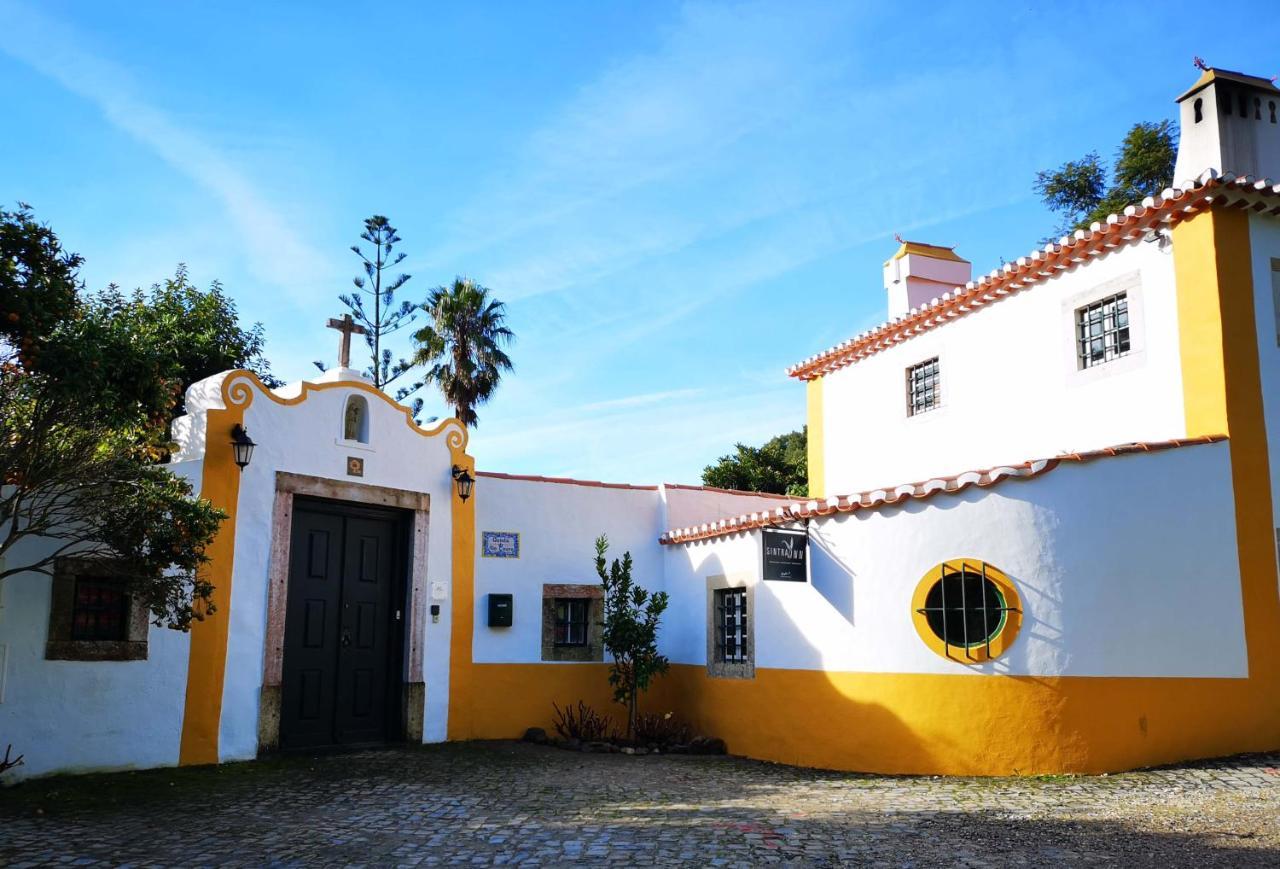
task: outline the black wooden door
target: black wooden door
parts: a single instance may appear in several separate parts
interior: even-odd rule
[[[383,742],[392,736],[391,723],[396,721],[400,686],[400,615],[403,584],[403,523],[396,513],[298,499],[294,508],[286,616],[280,742],[282,748],[303,748]]]

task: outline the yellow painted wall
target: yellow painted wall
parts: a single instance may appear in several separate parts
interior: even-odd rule
[[[825,498],[825,459],[823,389],[823,378],[816,378],[807,382],[807,443],[808,493],[811,498]]]

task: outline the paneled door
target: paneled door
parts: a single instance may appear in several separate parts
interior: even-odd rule
[[[281,699],[280,746],[286,749],[375,744],[398,736],[392,724],[399,721],[404,584],[404,521],[397,512],[298,498],[294,504],[286,614]]]

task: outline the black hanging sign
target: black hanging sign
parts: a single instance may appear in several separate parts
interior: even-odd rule
[[[803,582],[807,580],[806,566],[808,537],[806,531],[790,531],[766,528],[762,530],[763,540],[763,578],[767,581],[794,581]]]

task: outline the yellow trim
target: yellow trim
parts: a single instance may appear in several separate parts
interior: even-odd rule
[[[818,377],[808,381],[806,387],[807,409],[807,460],[808,494],[809,498],[825,498],[825,467],[823,378]]]
[[[895,253],[885,265],[889,265],[893,260],[900,259],[910,254],[941,260],[969,263],[969,261],[955,253],[954,248],[909,241],[904,241]]]
[[[473,494],[465,503],[451,486],[452,558],[452,593],[450,649],[450,674],[447,737],[450,741],[476,737],[473,715],[476,698],[484,696],[483,691],[475,692],[473,682],[473,644],[475,620],[474,581],[476,551],[475,508],[477,498],[484,497],[483,486],[473,487]],[[475,478],[474,461],[459,446],[451,452],[453,464],[465,468]]]
[[[207,550],[210,560],[206,568],[206,576],[213,586],[211,601],[215,609],[212,614],[193,623],[190,633],[189,659],[179,758],[179,765],[218,763],[219,759],[219,734],[225,674],[239,491],[242,471],[235,465],[230,433],[234,426],[243,423],[244,411],[252,401],[252,392],[237,390],[235,401],[229,388],[234,375],[223,380],[222,393],[225,408],[208,410],[206,420],[206,441],[199,495],[228,514]]]
[[[194,623],[191,631],[188,672],[179,759],[181,765],[219,762],[219,735],[229,634],[231,597],[241,471],[235,464],[229,436],[233,426],[244,422],[245,412],[259,394],[280,405],[291,406],[303,403],[311,393],[336,388],[356,389],[376,396],[404,413],[408,427],[424,436],[435,436],[449,428],[446,441],[454,463],[471,463],[465,452],[468,432],[455,418],[447,418],[430,430],[415,424],[411,411],[371,385],[360,381],[304,382],[297,397],[283,398],[270,391],[250,370],[229,371],[220,386],[224,408],[208,409],[200,495],[228,514],[210,546],[206,575],[214,587],[212,597],[215,613]]]
[[[964,665],[976,664],[999,658],[1016,640],[1022,621],[1021,602],[1015,586],[1002,570],[976,559],[963,558],[949,560],[932,568],[917,584],[911,604],[913,624],[922,641],[938,655]],[[954,571],[969,571],[984,575],[996,585],[1004,599],[1004,605],[1010,609],[1004,615],[1004,621],[990,642],[965,648],[954,644],[947,645],[931,628],[926,615],[920,611],[925,607],[929,592],[942,577],[944,567]]]
[[[1210,68],[1203,71],[1195,83],[1174,101],[1179,103],[1202,90],[1219,79],[1245,85],[1256,89],[1273,92],[1280,91],[1274,82],[1265,78],[1253,76],[1228,70]]]

